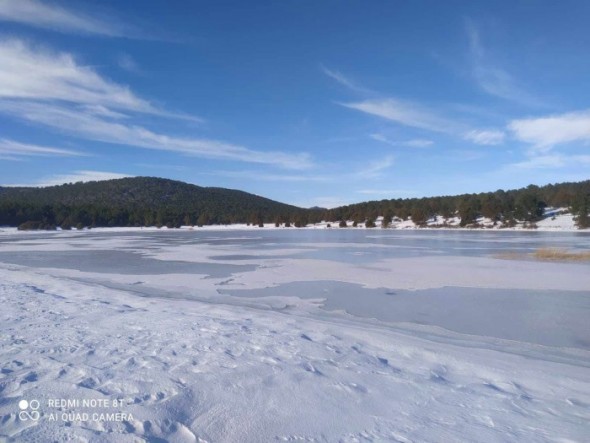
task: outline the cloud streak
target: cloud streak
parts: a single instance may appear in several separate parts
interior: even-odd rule
[[[342,106],[359,111],[391,121],[405,126],[460,137],[471,142],[482,145],[491,145],[503,143],[504,131],[494,130],[486,130],[472,129],[461,122],[442,117],[420,105],[412,102],[388,98],[386,99],[372,99],[354,103],[341,103]],[[429,140],[418,139],[406,142],[408,146],[421,147],[430,145]],[[370,138],[389,144],[393,143],[380,134],[372,134]]]
[[[471,20],[466,20],[466,29],[469,45],[469,51],[471,62],[472,75],[479,87],[488,94],[506,100],[529,106],[541,106],[541,102],[535,97],[518,85],[512,76],[504,69],[492,62],[481,42],[479,30]]]
[[[395,141],[391,140],[382,134],[378,133],[369,134],[369,137],[377,141],[387,144],[391,146],[405,146],[417,148],[423,148],[431,146],[435,143],[431,140],[423,139],[415,139],[399,141]]]
[[[136,74],[141,73],[141,69],[135,60],[128,54],[122,53],[117,58],[117,63],[120,68],[130,73]]]
[[[137,96],[128,87],[117,84],[102,77],[91,68],[80,65],[71,54],[55,52],[45,49],[35,48],[17,39],[1,39],[0,44],[0,99],[16,99],[42,101],[61,101],[79,105],[98,106],[125,111],[198,121],[203,121],[197,117],[178,114],[157,108],[148,101]]]
[[[533,155],[523,161],[509,164],[505,169],[510,170],[523,170],[556,169],[582,167],[586,168],[586,167],[590,166],[590,155],[566,155],[558,153],[553,154],[549,154]]]
[[[200,121],[198,118],[169,112],[156,107],[146,100],[136,95],[128,88],[105,79],[92,69],[80,65],[70,54],[36,49],[18,40],[0,40],[0,112],[10,116],[48,127],[66,134],[90,140],[142,148],[174,152],[199,157],[268,164],[293,169],[304,169],[313,165],[307,153],[288,153],[273,151],[259,151],[223,141],[193,137],[181,137],[169,134],[156,132],[133,122],[146,114],[151,115]]]
[[[477,144],[482,145],[497,145],[503,143],[506,134],[502,131],[496,130],[472,130],[467,132],[463,135],[465,139]]]
[[[124,26],[112,17],[102,20],[83,13],[66,9],[57,5],[37,0],[0,0],[0,21],[12,22],[63,33],[92,34],[113,37],[129,36],[133,31],[128,26]]]
[[[411,102],[399,100],[391,98],[385,99],[372,99],[354,103],[341,103],[342,106],[376,116],[407,126],[442,133],[452,133],[456,132],[458,126],[455,122],[441,117],[433,113],[419,105]]]
[[[311,167],[312,163],[309,155],[304,153],[294,154],[279,152],[272,152],[256,151],[237,145],[215,140],[187,137],[178,137],[154,132],[144,127],[120,121],[115,121],[90,113],[61,106],[17,101],[2,101],[0,105],[0,112],[21,118],[30,122],[43,125],[67,134],[91,140],[140,148],[174,152],[186,155],[217,159],[237,160],[247,162],[269,164],[291,169],[305,169]]]
[[[0,140],[0,154],[4,159],[11,160],[20,160],[24,156],[86,156],[86,154],[76,151],[59,148],[36,145],[23,143],[4,138]]]
[[[374,179],[383,177],[385,171],[394,165],[395,159],[393,155],[389,155],[381,159],[375,161],[371,163],[366,167],[360,170],[353,174],[353,177],[357,179],[361,178]]]
[[[327,76],[341,85],[354,92],[365,94],[372,94],[372,91],[356,83],[350,79],[340,72],[335,70],[328,69],[326,66],[320,65],[321,71]]]

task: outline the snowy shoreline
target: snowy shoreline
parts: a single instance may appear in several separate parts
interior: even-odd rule
[[[0,227],[0,234],[13,234],[17,233],[28,234],[67,233],[96,232],[109,232],[113,233],[126,232],[165,232],[200,231],[233,231],[288,230],[292,231],[325,229],[330,230],[365,230],[369,232],[380,231],[391,231],[395,232],[406,231],[448,231],[455,232],[459,231],[476,232],[480,231],[487,232],[518,232],[522,233],[533,232],[559,232],[590,233],[590,229],[580,229],[574,226],[550,226],[539,225],[535,228],[525,228],[521,226],[509,227],[474,227],[410,226],[382,228],[378,226],[374,228],[366,228],[361,224],[356,227],[349,226],[345,228],[340,228],[334,223],[324,222],[303,227],[277,227],[271,223],[266,224],[262,227],[243,224],[221,225],[209,225],[200,227],[192,226],[183,226],[179,228],[155,227],[98,227],[90,229],[81,229],[63,230],[59,228],[53,231],[39,230],[32,230],[20,231],[15,227]]]
[[[85,228],[80,231],[107,232],[166,231],[203,230],[217,231],[275,229],[280,230],[339,229],[355,229],[404,231],[402,230],[449,231],[524,232],[575,232],[590,233],[590,229],[579,229],[575,224],[573,215],[567,212],[562,208],[556,209],[548,208],[546,217],[535,223],[535,227],[527,227],[524,222],[519,222],[514,226],[503,226],[501,222],[494,224],[492,220],[481,217],[476,221],[480,226],[461,227],[459,217],[444,219],[440,216],[433,217],[423,226],[418,226],[409,219],[405,220],[395,219],[386,229],[381,226],[383,217],[377,217],[375,228],[366,228],[364,223],[359,223],[357,227],[353,227],[353,221],[348,219],[346,228],[339,227],[338,222],[322,222],[297,228],[293,227],[277,226],[273,223],[265,223],[263,227],[252,224],[208,225],[199,227],[195,226],[183,226],[179,228],[155,227],[100,227],[89,229]],[[0,227],[0,233],[29,232],[55,232],[57,231],[18,231],[16,227]],[[57,232],[70,232],[58,228]],[[72,228],[71,232],[81,232]]]

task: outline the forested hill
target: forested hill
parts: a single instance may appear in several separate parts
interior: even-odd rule
[[[509,226],[517,221],[534,222],[540,219],[546,207],[565,208],[575,214],[578,227],[590,227],[590,180],[574,183],[553,184],[540,187],[532,185],[522,189],[450,196],[372,201],[331,209],[317,208],[303,209],[237,190],[203,187],[161,178],[137,177],[95,182],[68,184],[43,188],[0,188],[0,225],[18,226],[22,229],[45,229],[104,226],[167,226],[248,223],[260,225],[265,222],[299,227],[324,220],[345,225],[350,220],[373,227],[376,217],[383,216],[385,226],[395,217],[405,220],[409,217],[418,225],[423,225],[436,214],[446,218],[459,217],[461,226],[474,225],[478,217],[482,216]]]
[[[575,215],[579,227],[590,227],[590,180],[579,182],[572,182],[540,186],[530,185],[525,188],[504,191],[500,189],[494,192],[448,196],[372,201],[349,205],[329,210],[325,218],[330,221],[343,220],[352,220],[358,222],[373,221],[379,216],[383,216],[387,224],[394,216],[406,220],[409,216],[415,224],[421,225],[436,214],[445,218],[460,217],[462,226],[467,226],[475,223],[476,219],[480,216],[510,224],[516,220],[534,222],[542,218],[545,207],[564,208]]]
[[[0,188],[0,225],[18,226],[27,222],[29,228],[75,227],[86,226],[168,226],[243,223],[258,223],[278,220],[285,221],[294,220],[301,217],[305,210],[241,191],[221,188],[203,187],[166,179],[146,177],[135,177],[94,182],[67,184],[42,188]]]

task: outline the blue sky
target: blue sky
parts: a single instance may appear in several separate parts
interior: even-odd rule
[[[97,1],[0,0],[0,185],[39,185],[137,175],[168,177],[200,185],[236,188],[300,206],[333,206],[361,201],[478,192],[590,178],[590,1],[331,1],[327,0],[271,1]]]

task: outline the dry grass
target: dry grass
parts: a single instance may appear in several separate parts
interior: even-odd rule
[[[532,254],[534,258],[541,260],[554,261],[590,261],[590,251],[578,252],[572,252],[564,249],[552,248],[540,248]]]
[[[523,252],[507,251],[494,255],[494,258],[509,260],[525,260],[533,258],[534,259],[546,261],[590,261],[590,251],[578,252],[573,252],[565,249],[553,248],[541,248],[529,254]]]

